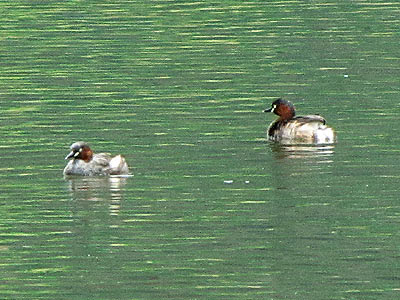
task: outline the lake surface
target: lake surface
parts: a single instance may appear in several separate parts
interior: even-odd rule
[[[18,1],[1,2],[0,69],[0,198],[0,299],[309,299],[400,299],[400,260],[399,147],[400,3],[380,1],[200,1]],[[329,146],[280,146],[266,140],[266,129],[275,116],[261,112],[277,97],[284,97],[295,104],[299,114],[322,114],[337,131],[339,143]],[[70,143],[85,139],[96,152],[123,153],[130,165],[134,176],[129,178],[62,178]]]

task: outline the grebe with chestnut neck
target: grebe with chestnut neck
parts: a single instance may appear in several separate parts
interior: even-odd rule
[[[296,116],[295,106],[291,102],[279,98],[272,103],[271,108],[264,110],[264,112],[272,112],[279,116],[279,118],[271,123],[268,129],[268,135],[269,139],[275,141],[283,143],[298,143],[321,144],[330,144],[335,142],[336,136],[334,130],[326,125],[326,121],[322,116],[314,115]]]
[[[102,153],[94,154],[93,152],[87,143],[80,141],[73,143],[70,147],[71,152],[64,159],[71,159],[63,170],[64,175],[81,175],[85,176],[108,175],[129,175],[129,169],[124,157],[120,155],[113,157],[107,153]]]

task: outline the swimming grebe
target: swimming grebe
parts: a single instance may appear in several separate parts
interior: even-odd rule
[[[73,143],[70,147],[71,151],[64,159],[71,159],[63,171],[64,175],[82,175],[86,176],[103,175],[125,175],[129,173],[129,169],[124,157],[120,155],[111,158],[110,154],[106,153],[93,154],[93,152],[87,143],[81,141]]]
[[[322,117],[318,115],[295,116],[295,107],[291,102],[281,99],[277,99],[272,103],[271,108],[264,110],[264,112],[273,112],[280,117],[271,124],[268,129],[268,136],[270,140],[286,143],[294,143],[298,142],[303,143],[327,144],[335,142],[335,133],[332,128],[326,126],[326,120]]]

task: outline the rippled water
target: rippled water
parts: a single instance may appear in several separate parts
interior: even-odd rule
[[[399,3],[379,1],[302,1],[192,2],[172,1],[14,1],[1,4],[0,73],[0,159],[1,212],[0,217],[0,299],[393,299],[397,299],[400,288],[399,273],[399,241],[400,207],[398,203],[399,87]],[[282,146],[266,141],[266,129],[275,116],[261,112],[277,97],[283,97],[295,103],[299,115],[321,113],[338,132],[338,143],[330,146]],[[86,140],[96,152],[123,153],[131,166],[134,176],[129,178],[63,178],[62,171],[69,145],[76,140]]]

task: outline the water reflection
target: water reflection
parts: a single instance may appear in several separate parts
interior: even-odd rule
[[[326,188],[331,184],[329,183],[334,167],[334,161],[335,145],[332,144],[328,145],[285,145],[274,143],[270,143],[270,148],[275,159],[271,163],[270,170],[273,177],[272,184],[276,190],[285,190],[289,193],[276,194],[276,198],[289,199],[293,198],[297,199],[299,195],[306,198],[310,195],[317,194],[319,198],[322,192],[318,189],[322,187]]]
[[[120,203],[123,197],[123,189],[129,177],[113,176],[98,177],[80,176],[75,176],[71,177],[69,176],[65,178],[67,182],[69,191],[70,191],[72,200],[76,200],[109,202],[110,215],[115,215],[119,214],[120,208]]]
[[[317,161],[332,162],[331,158],[333,157],[335,145],[333,144],[320,145],[306,144],[294,144],[292,145],[275,143],[270,142],[271,148],[273,153],[277,159],[284,159],[288,158],[295,159],[316,159]]]

